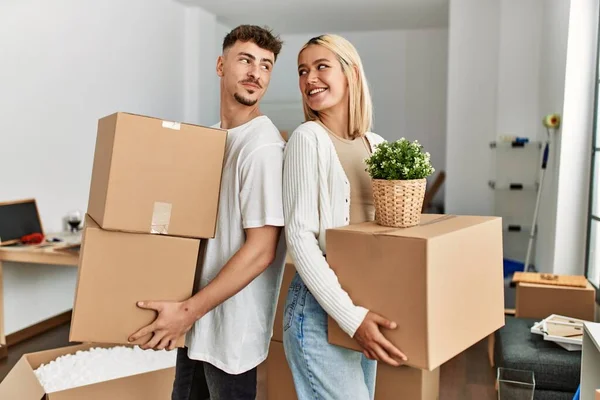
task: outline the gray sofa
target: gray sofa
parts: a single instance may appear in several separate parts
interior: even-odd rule
[[[496,367],[533,371],[536,383],[534,400],[572,400],[579,384],[580,378],[581,351],[569,352],[551,341],[545,341],[542,336],[531,334],[530,329],[537,320],[516,318],[507,316],[505,326],[495,333],[494,359]]]

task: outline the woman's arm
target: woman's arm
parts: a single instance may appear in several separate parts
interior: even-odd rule
[[[286,234],[288,248],[294,260],[296,269],[309,290],[323,308],[339,325],[347,334],[355,339],[363,349],[363,354],[369,358],[383,361],[396,367],[406,360],[406,356],[383,336],[379,328],[396,329],[396,324],[362,307],[354,305],[347,292],[343,290],[335,274],[328,264],[319,246],[318,237],[320,224],[318,207],[320,192],[319,188],[317,142],[312,136],[296,130],[288,142],[284,164],[283,193]]]
[[[364,319],[368,311],[367,309],[354,305],[347,293],[342,288],[334,272],[329,266],[319,246],[318,237],[320,224],[318,207],[319,201],[318,160],[316,139],[309,134],[299,130],[292,134],[287,146],[284,164],[283,193],[286,238],[289,250],[294,260],[296,269],[312,294],[323,308],[340,326],[351,338]]]

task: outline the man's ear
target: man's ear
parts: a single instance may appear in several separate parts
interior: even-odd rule
[[[217,58],[216,70],[217,74],[219,77],[223,77],[224,73],[223,74],[224,60],[224,55],[223,57],[222,55]]]

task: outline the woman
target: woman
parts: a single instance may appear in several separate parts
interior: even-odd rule
[[[327,34],[311,39],[301,50],[298,57],[299,84],[302,95],[306,122],[299,126],[290,137],[286,150],[283,189],[287,244],[297,271],[288,292],[284,318],[284,347],[299,399],[346,399],[361,400],[372,399],[374,395],[376,359],[396,366],[406,359],[405,355],[382,336],[380,328],[396,329],[396,324],[362,307],[355,305],[340,285],[334,272],[330,269],[325,256],[325,231],[330,228],[374,220],[374,210],[370,179],[365,169],[364,160],[383,139],[370,131],[372,120],[372,104],[361,61],[353,45],[340,36]],[[347,334],[354,338],[363,349],[363,354],[329,344],[327,340],[327,315],[331,316]]]

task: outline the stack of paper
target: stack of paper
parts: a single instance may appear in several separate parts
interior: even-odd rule
[[[552,341],[569,351],[581,351],[583,336],[583,320],[568,317],[554,314],[533,325],[531,329],[531,333],[541,335],[548,341]]]

